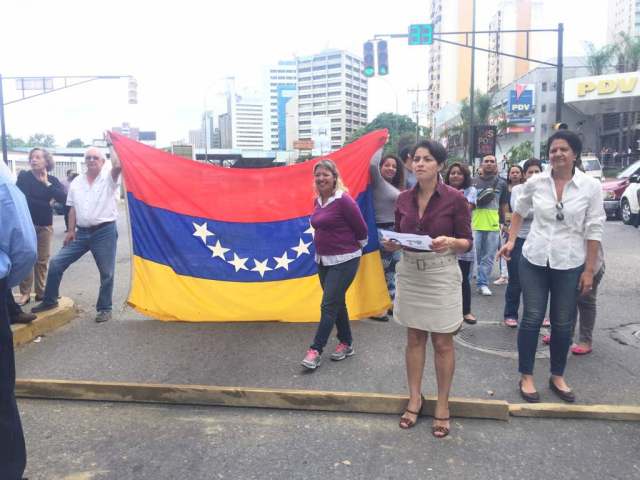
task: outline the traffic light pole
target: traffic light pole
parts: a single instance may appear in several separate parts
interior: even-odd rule
[[[0,74],[0,133],[2,148],[2,157],[5,164],[8,164],[8,148],[5,127],[4,106],[58,91],[98,80],[120,79],[125,78],[132,78],[132,75],[107,75],[85,76],[49,76],[27,77],[4,77],[5,80],[42,80],[43,84],[43,91],[32,95],[24,96],[24,87],[22,90],[23,96],[17,99],[6,102],[4,102],[2,82],[3,78]],[[45,81],[48,79],[64,79],[64,86],[50,89],[45,89]],[[67,83],[71,80],[72,83]]]
[[[469,107],[469,116],[470,114],[469,123],[468,140],[467,144],[468,148],[469,163],[470,164],[473,172],[475,162],[474,155],[475,146],[474,133],[474,118],[475,82],[475,36],[476,14],[476,0],[472,0],[472,24],[471,69],[470,88]]]

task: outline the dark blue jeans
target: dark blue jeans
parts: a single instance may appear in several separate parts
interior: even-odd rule
[[[9,290],[5,279],[0,279],[0,479],[7,480],[21,480],[26,464],[26,451],[22,427],[15,397],[15,363],[12,334],[10,327],[10,321],[7,308],[7,294]]]
[[[56,303],[59,295],[59,287],[64,273],[67,268],[90,250],[100,272],[100,289],[96,307],[97,311],[112,311],[112,303],[117,239],[118,235],[115,222],[103,226],[94,231],[84,228],[77,228],[75,240],[62,248],[59,252],[50,262],[43,302],[49,304]]]
[[[571,342],[579,292],[578,287],[579,279],[584,266],[566,270],[559,270],[553,269],[548,266],[542,267],[531,264],[525,257],[521,256],[519,270],[523,296],[524,309],[518,332],[519,369],[520,374],[533,374],[536,350],[539,338],[539,331],[545,315],[549,294],[550,298],[551,341],[550,346],[550,369],[552,375],[563,376],[566,364],[567,356]]]
[[[311,348],[315,349],[321,353],[326,345],[334,325],[336,325],[338,341],[351,345],[352,338],[345,298],[348,289],[355,277],[360,261],[360,256],[346,262],[330,266],[318,265],[318,273],[323,292],[320,322]]]
[[[505,294],[505,299],[504,318],[518,319],[518,313],[520,304],[521,288],[519,273],[519,268],[520,258],[522,254],[522,249],[525,239],[517,238],[515,242],[514,247],[511,253],[511,260],[507,261],[507,266],[509,279]]]

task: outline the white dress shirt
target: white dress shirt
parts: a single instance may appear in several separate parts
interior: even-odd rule
[[[558,203],[554,181],[551,175],[552,168],[535,175],[525,183],[519,193],[514,210],[524,218],[532,211],[533,221],[523,249],[523,254],[530,263],[539,266],[549,266],[554,269],[565,270],[576,268],[584,264],[586,257],[586,240],[595,240],[601,242],[606,217],[602,201],[601,184],[595,179],[576,169],[572,179],[565,185],[561,201],[563,206],[561,210],[556,207]],[[563,221],[555,218],[560,211],[564,216]]]
[[[118,183],[113,180],[111,173],[111,169],[104,164],[99,174],[90,185],[86,173],[80,175],[73,180],[70,185],[67,197],[67,206],[71,206],[75,208],[76,216],[76,222],[78,227],[91,227],[106,222],[115,221],[117,218],[117,201]]]

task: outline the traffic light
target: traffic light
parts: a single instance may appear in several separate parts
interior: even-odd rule
[[[374,47],[372,42],[368,41],[364,43],[364,51],[363,55],[364,61],[364,68],[363,73],[365,77],[373,77],[375,73],[374,56]]]
[[[383,40],[380,40],[377,45],[377,58],[378,74],[382,76],[382,75],[386,75],[389,73],[388,58],[388,52],[387,41]]]
[[[137,82],[134,77],[129,77],[128,84],[128,103],[131,104],[136,104],[138,103],[137,98]]]

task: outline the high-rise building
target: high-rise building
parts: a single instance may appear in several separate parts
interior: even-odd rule
[[[430,47],[429,53],[428,88],[428,101],[429,123],[433,125],[433,114],[449,103],[458,103],[469,95],[470,87],[471,49],[436,41]],[[472,0],[431,0],[431,21],[434,32],[450,32],[471,31],[472,25]],[[466,39],[464,34],[449,36],[445,39],[465,44]],[[476,88],[480,88],[478,80],[476,76]]]
[[[640,34],[640,0],[609,0],[608,11],[607,43],[614,43],[618,34],[623,32],[631,36],[636,36]]]
[[[517,33],[497,33],[488,35],[489,50],[502,52],[523,57],[533,58],[539,60],[547,60],[554,55],[555,38],[549,33]],[[489,25],[490,31],[521,30],[543,28],[543,0],[502,0],[492,18]],[[492,92],[521,77],[538,65],[527,60],[517,59],[489,52],[487,70],[487,89]]]
[[[235,82],[231,82],[228,86],[227,94],[227,112],[229,117],[223,120],[230,122],[224,128],[230,127],[230,135],[231,145],[223,148],[246,149],[264,150],[269,148],[264,143],[264,98],[258,94],[244,93],[237,93],[235,87]],[[221,122],[220,128],[222,137],[223,126]],[[224,135],[228,137],[229,133],[225,131]]]
[[[286,104],[295,96],[297,72],[295,59],[286,61],[281,61],[275,66],[270,67],[266,69],[264,85],[265,92],[264,119],[264,143],[266,149],[277,150],[286,150],[287,137],[286,112]]]
[[[297,72],[298,134],[298,140],[313,140],[315,145],[313,154],[323,154],[342,147],[354,131],[366,124],[368,99],[367,78],[362,74],[363,66],[361,59],[345,51],[337,50],[328,50],[315,55],[296,58]]]

